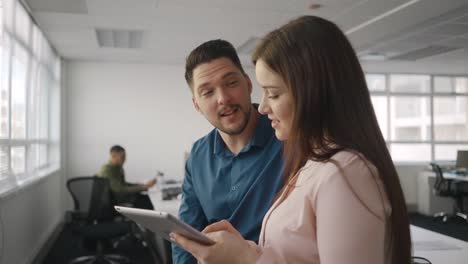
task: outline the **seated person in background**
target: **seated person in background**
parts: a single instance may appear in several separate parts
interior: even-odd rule
[[[147,190],[156,184],[157,180],[153,179],[143,184],[126,183],[125,174],[123,167],[124,162],[125,164],[126,156],[125,149],[119,145],[111,146],[110,153],[110,161],[102,167],[98,175],[99,177],[103,177],[109,180],[111,190],[114,196],[115,201],[117,204],[130,203],[136,208],[149,209],[153,210],[154,208],[149,197],[141,192]]]

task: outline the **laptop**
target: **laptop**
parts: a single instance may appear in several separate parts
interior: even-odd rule
[[[468,163],[468,150],[458,150],[457,153],[457,157],[455,166],[456,168],[451,172],[460,175],[467,175]]]

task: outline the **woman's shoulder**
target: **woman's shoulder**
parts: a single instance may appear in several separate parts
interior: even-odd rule
[[[360,153],[355,151],[349,150],[342,150],[333,155],[328,161],[320,161],[308,160],[307,162],[301,171],[302,174],[312,174],[316,176],[313,178],[319,178],[322,180],[329,180],[330,177],[336,177],[337,175],[348,174],[347,171],[359,171],[361,175],[372,175],[377,174],[377,170],[375,166]]]
[[[378,215],[385,214],[382,209],[388,213],[389,208],[387,198],[384,190],[384,186],[377,169],[373,164],[360,153],[355,151],[343,150],[332,156],[329,161],[325,162],[308,161],[302,172],[302,183],[309,186],[309,194],[313,200],[316,200],[317,196],[320,191],[331,191],[326,189],[334,189],[338,191],[352,190],[352,193],[358,196],[360,200],[376,211],[378,211]],[[380,201],[376,205],[374,201]]]

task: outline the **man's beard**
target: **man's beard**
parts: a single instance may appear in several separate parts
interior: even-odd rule
[[[243,118],[241,125],[237,128],[231,129],[224,128],[221,122],[219,122],[219,125],[214,125],[217,129],[229,135],[238,135],[242,133],[244,131],[248,124],[250,118],[251,110],[251,106],[250,108],[249,106],[247,110],[241,109],[243,108],[239,105],[235,106],[236,111],[240,111],[241,114]]]

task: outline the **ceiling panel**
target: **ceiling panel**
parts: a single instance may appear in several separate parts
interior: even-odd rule
[[[88,28],[94,27],[95,22],[93,18],[87,15],[68,14],[64,13],[42,12],[34,12],[34,16],[39,25],[43,31],[69,30]]]
[[[345,31],[368,21],[368,20],[378,16],[382,14],[407,2],[409,0],[373,1],[364,0],[360,1],[356,1],[349,10],[343,10],[347,12],[342,12],[333,17],[333,20],[342,27]]]
[[[159,0],[88,0],[87,3],[90,15],[99,16],[132,16],[137,17],[150,16],[154,15],[157,8],[159,4]]]
[[[48,32],[47,38],[56,46],[64,47],[65,46],[73,47],[81,49],[86,48],[97,48],[96,36],[94,30],[90,29],[84,29],[80,30],[52,31]]]
[[[426,31],[425,33],[421,33],[415,34],[403,39],[405,42],[414,43],[422,46],[427,45],[438,42],[442,40],[447,38],[447,36],[443,36],[430,34],[426,34]]]
[[[468,24],[468,14],[465,15],[460,17],[459,18],[452,21],[453,23],[457,23]]]
[[[182,64],[186,56],[194,47],[207,40],[215,38],[224,38],[238,47],[250,38],[260,37],[275,28],[301,15],[317,15],[330,19],[346,30],[352,30],[348,36],[359,52],[387,52],[393,56],[422,48],[432,43],[459,46],[465,43],[465,38],[458,35],[468,30],[468,2],[464,0],[441,1],[437,0],[293,0],[286,1],[282,0],[199,0],[195,1],[187,0],[26,0],[40,26],[62,56],[84,60],[88,59],[108,61],[161,63]],[[140,30],[144,32],[141,49],[130,52],[119,49],[97,48],[95,28],[118,30]],[[311,3],[322,4],[321,8],[314,10],[307,8]],[[241,55],[246,64],[250,65],[249,55]],[[457,11],[456,15],[445,17],[447,13]],[[427,29],[427,33],[422,32]]]
[[[456,38],[451,38],[447,40],[443,41],[442,41],[438,44],[443,45],[454,47],[468,47],[468,37],[454,37]]]
[[[458,35],[465,34],[468,32],[468,24],[459,24],[445,23],[443,24],[438,25],[431,27],[423,32],[426,34],[430,34],[442,36],[454,36]]]
[[[87,14],[88,11],[86,3],[86,0],[63,0],[59,1],[55,0],[26,0],[27,4],[33,11],[50,12],[82,14]]]

